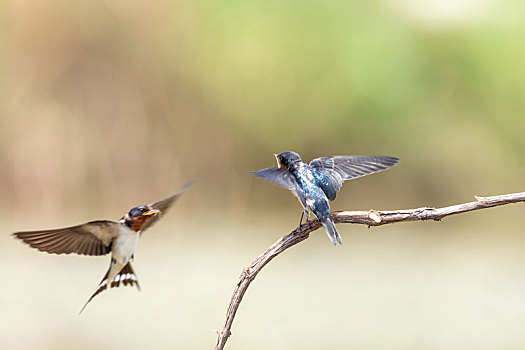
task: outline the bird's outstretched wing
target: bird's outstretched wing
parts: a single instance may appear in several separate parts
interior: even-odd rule
[[[252,172],[253,175],[260,177],[264,179],[275,183],[292,191],[295,187],[295,181],[294,177],[290,174],[288,170],[280,168],[272,167],[273,168],[268,168]]]
[[[172,205],[178,197],[192,185],[195,181],[190,181],[185,184],[179,191],[171,196],[161,200],[149,204],[149,206],[160,211],[159,215],[151,217],[145,222],[140,231],[142,233],[148,228],[158,221],[158,219],[164,215]]]
[[[118,223],[106,220],[94,221],[79,225],[63,228],[47,230],[17,232],[12,234],[31,246],[41,251],[53,254],[67,254],[74,253],[82,255],[92,255],[90,256],[104,255],[110,252],[113,238],[118,234]]]
[[[399,158],[384,156],[331,156],[318,158],[313,160],[310,165],[314,170],[314,174],[319,182],[322,189],[329,200],[334,200],[344,181],[364,176],[385,170],[399,163]]]

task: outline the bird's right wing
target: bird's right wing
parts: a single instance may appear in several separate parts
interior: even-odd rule
[[[253,175],[260,177],[264,179],[275,183],[281,186],[290,190],[295,190],[295,180],[288,170],[282,168],[278,168],[272,167],[273,168],[268,168],[252,172]]]
[[[90,256],[105,255],[111,251],[111,244],[113,240],[118,234],[119,224],[115,222],[106,220],[94,221],[75,226],[57,229],[33,231],[16,232],[12,234],[32,247],[44,252],[55,254],[67,254],[74,253],[82,255],[92,255]]]
[[[141,229],[141,234],[148,228],[158,221],[168,210],[173,204],[180,195],[184,192],[192,185],[193,185],[194,181],[190,181],[183,185],[183,186],[178,192],[164,199],[149,204],[149,206],[160,211],[159,215],[149,218],[144,224]]]
[[[314,175],[318,178],[321,187],[329,200],[334,200],[344,181],[364,176],[385,170],[397,164],[400,160],[396,157],[382,156],[329,156],[315,159],[309,164],[314,170]]]

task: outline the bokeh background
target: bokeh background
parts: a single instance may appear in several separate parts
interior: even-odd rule
[[[345,184],[332,210],[393,209],[448,205],[473,200],[473,196],[519,192],[525,190],[525,80],[524,3],[510,0],[244,1],[77,1],[0,1],[0,242],[0,349],[212,349],[238,275],[259,253],[297,225],[301,208],[291,193],[251,176],[249,171],[275,165],[273,153],[294,149],[306,160],[329,154],[385,154],[401,157],[401,164],[390,171]],[[525,345],[525,242],[520,204],[450,217],[441,222],[409,223],[369,229],[355,225],[339,225],[345,246],[333,248],[322,230],[270,263],[251,286],[239,310],[227,349],[523,349]],[[124,287],[98,295],[80,317],[77,313],[106,271],[110,258],[46,255],[24,245],[9,236],[14,231],[71,225],[95,219],[119,219],[129,208],[165,197],[193,178],[197,182],[158,225],[141,238],[134,265],[143,292]]]

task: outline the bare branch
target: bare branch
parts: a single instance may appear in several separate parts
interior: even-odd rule
[[[432,208],[426,207],[413,209],[389,211],[347,211],[333,212],[332,217],[335,223],[352,223],[376,226],[401,222],[431,220],[439,221],[446,216],[518,202],[525,202],[525,192],[485,197],[475,197],[477,201],[439,208]],[[215,349],[220,350],[224,349],[225,344],[231,333],[232,324],[239,306],[248,287],[265,265],[282,252],[308,238],[310,233],[322,227],[318,220],[312,220],[298,227],[290,233],[284,236],[269,247],[246,268],[242,272],[233,294],[228,308],[225,322],[222,329],[218,334],[218,339]]]

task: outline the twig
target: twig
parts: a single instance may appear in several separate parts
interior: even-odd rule
[[[475,197],[477,201],[440,208],[432,208],[426,207],[414,209],[389,211],[347,211],[333,212],[332,217],[335,223],[353,223],[371,226],[377,226],[399,222],[431,220],[439,221],[446,216],[518,202],[525,202],[525,192],[485,197]],[[248,267],[243,270],[236,286],[227,311],[226,318],[222,329],[218,334],[218,338],[215,350],[223,350],[227,340],[231,334],[232,324],[239,306],[248,287],[265,265],[282,252],[308,238],[310,233],[321,227],[320,221],[312,220],[300,226],[274,243],[263,253],[252,262]]]

